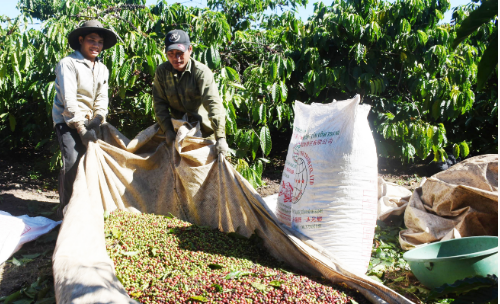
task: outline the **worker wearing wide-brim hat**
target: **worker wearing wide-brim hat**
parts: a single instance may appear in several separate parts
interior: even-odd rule
[[[52,115],[56,133],[60,147],[63,164],[59,178],[60,211],[68,203],[71,196],[79,160],[86,150],[89,141],[97,141],[95,130],[104,122],[108,112],[108,82],[109,72],[107,68],[101,61],[98,56],[100,52],[115,45],[118,39],[114,32],[103,27],[98,20],[88,20],[68,35],[68,42],[74,52],[60,61],[55,70],[56,78],[55,82],[56,96],[53,105]]]

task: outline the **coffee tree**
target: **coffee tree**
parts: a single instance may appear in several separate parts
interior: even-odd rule
[[[360,1],[334,1],[331,6],[318,5],[313,16],[307,25],[301,53],[297,63],[307,94],[302,99],[319,100],[332,96],[350,96],[355,93],[359,93],[364,101],[373,105],[376,117],[372,120],[378,132],[384,138],[378,146],[379,152],[387,156],[399,155],[408,161],[416,157],[424,159],[432,152],[435,161],[446,158],[445,146],[452,146],[455,155],[467,156],[471,138],[449,143],[446,125],[450,125],[473,108],[476,95],[474,91],[477,64],[483,52],[476,44],[462,44],[455,51],[451,47],[460,19],[453,25],[438,25],[449,5],[447,0],[401,1],[392,2],[364,0]]]
[[[472,2],[468,5],[456,8],[453,13],[454,24],[458,25],[457,34],[452,47],[477,53],[482,53],[481,58],[477,66],[477,87],[475,91],[475,101],[471,110],[464,115],[459,116],[456,120],[444,124],[449,132],[449,137],[457,141],[469,141],[473,153],[498,153],[498,66],[497,62],[498,48],[498,18],[497,20],[498,1],[482,1],[481,6]]]
[[[23,14],[14,19],[0,17],[7,25],[0,29],[0,141],[4,151],[31,145],[40,148],[52,145],[54,153],[52,164],[57,162],[57,149],[52,128],[51,109],[55,94],[54,83],[54,69],[58,61],[72,52],[67,43],[67,35],[82,22],[97,17],[105,26],[114,30],[120,38],[114,47],[103,52],[102,59],[110,71],[109,88],[109,122],[130,137],[154,123],[151,88],[156,67],[166,60],[164,49],[164,34],[172,29],[181,28],[189,33],[194,47],[193,57],[209,66],[213,71],[227,114],[226,132],[232,152],[229,160],[255,186],[261,185],[263,166],[277,141],[283,137],[288,141],[293,120],[293,101],[328,102],[352,97],[356,93],[361,94],[363,102],[373,105],[371,117],[380,155],[398,157],[407,161],[432,155],[437,160],[446,158],[445,147],[453,148],[454,154],[465,156],[471,148],[474,152],[495,151],[491,142],[496,141],[496,120],[490,118],[487,124],[481,123],[487,115],[497,113],[497,69],[481,92],[475,92],[477,66],[493,34],[493,22],[486,22],[454,49],[450,47],[456,35],[456,28],[476,6],[472,5],[457,9],[454,24],[438,25],[449,5],[447,1],[427,0],[394,2],[367,0],[344,1],[336,0],[329,6],[317,2],[314,14],[306,23],[295,17],[294,10],[306,4],[306,0],[208,1],[208,8],[187,7],[177,3],[170,5],[164,0],[147,7],[144,0],[52,0],[20,0],[18,5]],[[43,22],[39,30],[26,28],[34,17]],[[265,14],[266,10],[275,10],[270,14]]]
[[[259,7],[241,2],[230,4],[241,9],[238,21],[222,12],[228,7],[216,11],[160,2],[156,6],[147,7],[140,1],[125,3],[118,1],[73,1],[55,0],[50,5],[42,1],[21,0],[18,7],[25,13],[9,23],[6,29],[2,28],[0,91],[2,102],[0,109],[3,121],[1,132],[5,135],[2,141],[10,148],[28,144],[42,146],[54,138],[51,126],[51,107],[55,95],[53,70],[57,62],[72,51],[68,46],[66,36],[82,21],[92,18],[97,18],[108,27],[114,30],[120,38],[118,43],[112,48],[103,52],[102,57],[110,72],[109,86],[110,112],[108,121],[130,136],[153,123],[151,86],[156,67],[166,60],[164,52],[164,34],[173,28],[181,28],[187,31],[192,38],[195,58],[207,64],[214,72],[227,112],[227,131],[230,145],[237,148],[232,160],[240,172],[256,186],[260,185],[263,164],[272,147],[270,128],[277,127],[291,117],[290,103],[285,103],[287,88],[285,83],[293,71],[294,63],[285,56],[283,51],[274,50],[274,36],[264,31],[253,30],[243,25],[246,21],[261,17],[265,9],[296,3],[291,1],[285,3],[268,1]],[[40,31],[23,28],[33,16],[43,21]],[[229,5],[213,2],[212,6]]]

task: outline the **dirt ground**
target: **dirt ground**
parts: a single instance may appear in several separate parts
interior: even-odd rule
[[[0,160],[0,210],[8,212],[13,216],[17,216],[26,214],[30,216],[43,216],[55,220],[59,220],[56,210],[58,206],[59,199],[57,189],[57,172],[40,174],[37,168],[37,158],[15,156],[17,157],[5,157]],[[51,257],[56,244],[58,227],[50,233],[34,241],[25,244],[13,257],[18,261],[20,265],[15,265],[10,257],[10,262],[3,263],[0,267],[0,297],[7,296],[20,289],[28,286],[40,278],[50,276],[52,271]],[[414,167],[400,168],[396,166],[391,166],[386,162],[382,161],[379,171],[380,175],[387,181],[396,183],[412,190],[418,187],[420,179]],[[264,197],[278,192],[283,168],[283,161],[273,160],[274,166],[267,165],[263,178],[266,185],[258,189],[259,194]],[[410,173],[402,174],[403,170]]]

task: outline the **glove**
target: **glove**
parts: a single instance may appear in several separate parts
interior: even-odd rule
[[[165,134],[167,145],[171,146],[174,142],[176,138],[176,134],[175,132],[171,130],[167,130],[167,132]]]
[[[88,124],[86,127],[88,130],[92,129],[94,130],[99,127],[102,123],[104,119],[104,117],[99,114],[97,114]]]
[[[97,137],[95,131],[91,129],[87,129],[82,121],[76,123],[76,129],[83,143],[86,147],[88,146],[88,142],[91,141],[95,142],[97,141]]]
[[[226,138],[219,138],[218,140],[217,138],[216,146],[217,154],[222,154],[225,156],[228,151],[229,148],[227,143]]]

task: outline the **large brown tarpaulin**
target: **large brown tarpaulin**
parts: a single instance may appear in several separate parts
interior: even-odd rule
[[[498,154],[493,155],[483,155],[470,158],[459,163],[446,170],[432,176],[413,192],[405,212],[405,224],[408,229],[400,231],[400,243],[403,249],[408,250],[422,244],[462,237],[486,235],[498,236]]]
[[[53,268],[57,303],[134,303],[115,276],[113,263],[107,255],[105,247],[103,212],[117,209],[166,215],[170,213],[181,219],[200,225],[213,227],[225,232],[236,232],[249,238],[255,231],[263,240],[265,247],[275,257],[306,273],[324,276],[334,282],[343,282],[359,291],[374,303],[411,303],[410,301],[388,288],[367,278],[362,274],[351,273],[309,239],[279,223],[273,213],[246,180],[221,156],[216,155],[214,141],[201,138],[199,128],[182,121],[175,121],[174,125],[178,130],[175,145],[168,150],[157,124],[141,132],[134,140],[129,140],[109,124],[101,127],[101,139],[96,143],[90,143],[86,154],[80,162],[72,198],[66,208],[63,221],[53,257]]]

